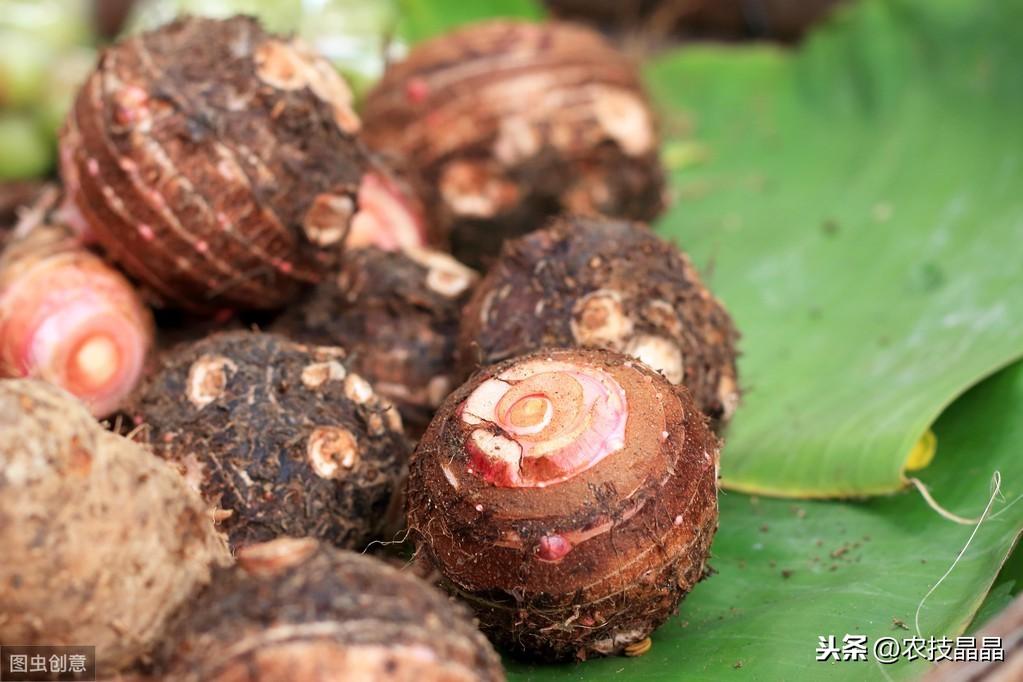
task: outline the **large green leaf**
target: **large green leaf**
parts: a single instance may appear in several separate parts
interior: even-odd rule
[[[974,529],[942,519],[915,491],[861,502],[776,500],[723,492],[721,499],[721,528],[714,543],[712,565],[719,573],[698,585],[682,606],[681,613],[655,633],[653,649],[641,658],[592,661],[574,666],[534,667],[510,663],[511,680],[713,680],[724,679],[777,680],[871,680],[915,678],[924,664],[903,662],[883,670],[874,662],[816,663],[815,654],[819,635],[866,634],[869,638],[914,636],[917,607],[967,543]],[[1022,363],[996,375],[955,403],[935,426],[942,443],[942,455],[922,476],[937,498],[962,516],[980,516],[990,498],[990,484],[995,470],[1002,476],[1002,493],[954,569],[925,602],[919,613],[921,636],[955,636],[966,629],[1023,526],[1023,502],[1013,505],[1023,492],[1023,459],[1018,456],[1023,438],[1023,367]]]
[[[439,2],[432,0],[398,0],[401,15],[398,31],[402,38],[413,43],[431,37],[467,23],[488,18],[503,17],[534,19],[542,15],[539,2],[532,0],[443,0]]]
[[[722,462],[725,487],[784,496],[845,496],[889,492],[904,486],[902,470],[911,447],[948,404],[966,388],[1023,354],[1023,82],[1021,78],[1023,5],[1019,0],[866,0],[849,8],[795,53],[769,48],[704,47],[666,55],[648,68],[649,83],[665,119],[665,159],[673,169],[674,207],[659,225],[696,258],[744,332],[741,373],[748,394],[731,430]]]

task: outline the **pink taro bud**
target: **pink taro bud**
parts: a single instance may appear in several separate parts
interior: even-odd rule
[[[63,228],[41,225],[7,248],[0,260],[0,377],[37,377],[62,387],[83,401],[95,416],[104,417],[115,411],[139,380],[146,355],[153,341],[153,323],[150,313],[128,281],[94,254],[82,248]]]

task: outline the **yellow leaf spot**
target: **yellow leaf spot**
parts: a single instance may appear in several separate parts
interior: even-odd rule
[[[907,458],[904,466],[906,471],[915,471],[927,467],[933,459],[937,448],[937,440],[933,431],[929,429],[924,433],[911,450]]]

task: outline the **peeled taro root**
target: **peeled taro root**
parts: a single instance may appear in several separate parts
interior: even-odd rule
[[[343,349],[295,344],[274,335],[251,332],[228,332],[174,349],[164,356],[162,368],[142,386],[129,409],[142,436],[157,454],[177,464],[187,478],[218,511],[218,517],[234,548],[286,535],[317,537],[344,547],[363,548],[384,521],[406,468],[408,451],[398,410],[378,397],[366,381],[348,368]]]
[[[736,364],[737,333],[725,308],[704,286],[688,256],[640,225],[617,220],[565,217],[547,227],[507,244],[495,265],[474,292],[463,317],[458,351],[463,373],[547,346],[601,347],[633,355],[664,375],[672,384],[685,384],[698,407],[720,428],[730,419],[739,401]]]
[[[239,550],[237,566],[219,571],[192,608],[183,611],[156,656],[155,669],[165,679],[187,682],[277,681],[286,679],[321,682],[345,682],[349,680],[394,680],[398,682],[497,682],[505,679],[497,655],[469,619],[467,611],[421,580],[400,572],[377,559],[325,546],[311,539],[283,538]]]
[[[61,172],[69,193],[65,213],[85,237],[93,240],[167,306],[211,312],[223,308],[272,309],[291,301],[305,283],[317,282],[339,260],[347,230],[358,223],[390,220],[382,212],[401,213],[402,200],[386,196],[393,186],[375,180],[367,154],[355,136],[361,124],[353,111],[351,90],[333,68],[298,41],[266,34],[252,18],[223,19],[184,18],[151,32],[129,37],[107,49],[77,96],[61,139]]]
[[[502,241],[538,227],[546,217],[563,211],[606,214],[648,221],[658,215],[663,205],[663,175],[657,155],[658,138],[653,115],[635,66],[594,31],[557,21],[539,24],[500,20],[472,25],[416,46],[404,61],[390,67],[366,100],[364,138],[371,148],[405,159],[420,174],[434,227],[460,260],[475,266],[495,256]]]
[[[684,388],[675,386],[642,363],[612,351],[593,349],[557,349],[537,352],[481,371],[447,399],[419,444],[410,463],[408,519],[419,557],[442,574],[441,586],[470,603],[487,636],[519,657],[551,661],[644,651],[647,636],[674,612],[681,599],[702,576],[718,517],[717,498],[718,442]]]
[[[462,308],[478,279],[477,273],[440,252],[423,249],[387,252],[374,247],[350,251],[338,276],[322,282],[304,303],[293,307],[275,324],[274,330],[304,342],[341,346],[349,352],[349,365],[372,384],[379,394],[395,403],[407,424],[421,429],[428,423],[436,409],[455,386],[454,350]]]
[[[80,403],[57,387],[35,380],[0,380],[0,641],[31,645],[96,645],[101,676],[124,669],[157,642],[169,617],[209,579],[211,565],[229,563],[230,555],[205,504],[174,469],[126,439],[104,430]]]
[[[96,417],[105,417],[118,409],[139,381],[153,338],[153,318],[130,283],[117,271],[83,247],[61,226],[43,223],[34,225],[5,249],[0,259],[0,377],[37,377],[62,387],[83,401]]]

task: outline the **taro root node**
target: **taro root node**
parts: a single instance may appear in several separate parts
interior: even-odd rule
[[[216,512],[234,548],[284,535],[316,537],[344,547],[363,549],[384,522],[407,465],[408,449],[398,411],[374,392],[368,382],[349,368],[341,348],[298,345],[275,335],[252,332],[227,332],[171,350],[162,358],[162,367],[144,384],[129,407],[141,436],[157,454],[175,463]]]

